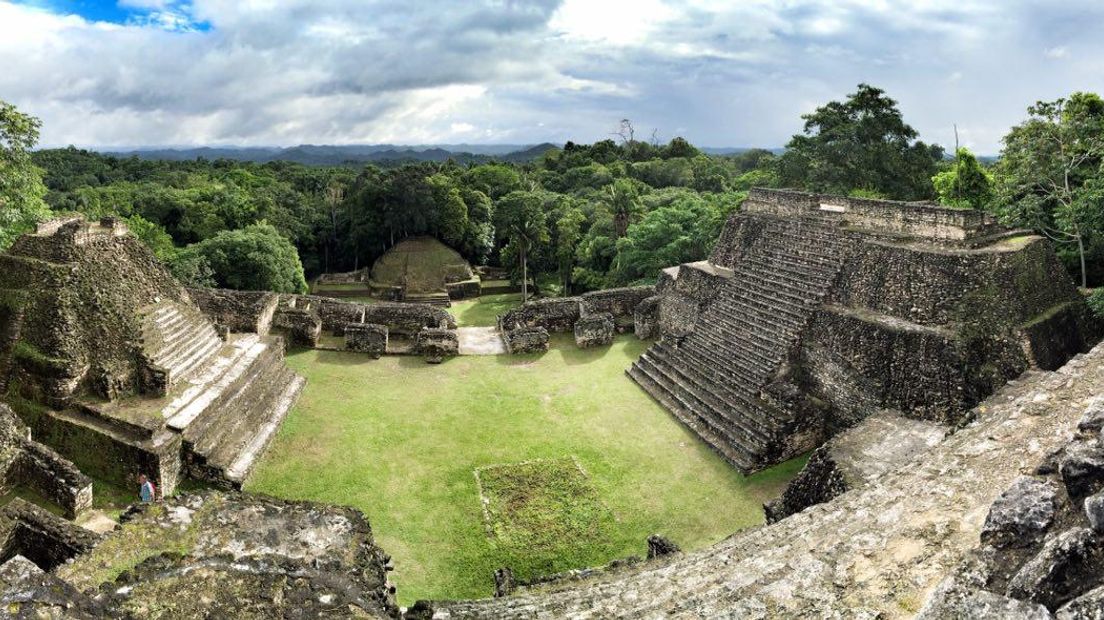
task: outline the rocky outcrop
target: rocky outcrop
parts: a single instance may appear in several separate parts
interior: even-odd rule
[[[195,618],[277,617],[298,618],[331,617],[398,618],[393,588],[387,581],[389,558],[376,547],[370,527],[362,514],[351,509],[241,495],[210,492],[180,496],[161,504],[137,506],[125,516],[123,526],[110,534],[98,546],[57,569],[51,583],[53,596],[47,596],[43,586],[34,587],[37,577],[32,574],[14,579],[0,594],[1,601],[26,592],[19,603],[27,618],[60,607],[79,617],[128,617]]]
[[[1104,611],[1104,539],[1100,534],[1104,471],[1096,466],[1101,445],[1099,411],[1104,399],[1097,396],[1070,405],[1087,404],[1071,438],[1051,451],[1047,458],[1027,475],[1018,476],[991,505],[980,538],[980,544],[955,572],[947,577],[922,614],[926,618],[940,618],[959,599],[1002,599],[1010,608],[1031,609],[1035,617],[1098,618]],[[1032,395],[1033,404],[1047,404],[1028,409],[1030,415],[1051,415],[1055,394],[1040,391]],[[1099,390],[1101,385],[1084,385],[1083,377],[1071,376],[1067,385]],[[1090,357],[1091,363],[1100,364],[1104,356]]]
[[[859,488],[878,479],[887,472],[925,452],[942,440],[947,432],[947,428],[928,422],[908,419],[898,415],[883,413],[868,418],[858,425],[834,437],[813,452],[804,468],[787,486],[781,495],[764,506],[767,522],[775,522],[815,504],[827,501],[847,491]]]

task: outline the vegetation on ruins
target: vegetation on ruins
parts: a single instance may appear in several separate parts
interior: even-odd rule
[[[982,166],[975,155],[964,147],[959,147],[956,152],[954,163],[950,167],[934,176],[932,181],[940,203],[959,208],[985,209],[993,199],[993,174]]]
[[[624,368],[649,345],[630,336],[619,337],[611,347],[578,350],[566,335],[544,355],[462,356],[433,367],[416,358],[388,356],[372,362],[354,354],[313,350],[292,352],[287,362],[309,380],[303,393],[245,490],[352,506],[365,511],[380,546],[393,556],[400,603],[409,605],[415,599],[490,596],[492,572],[508,564],[521,579],[643,554],[646,537],[659,532],[691,551],[762,520],[761,503],[777,494],[803,463],[803,458],[747,478],[733,470],[624,376]],[[509,475],[487,480],[485,467],[537,461],[536,466],[499,470]],[[482,509],[476,469],[493,505],[490,525]],[[566,468],[574,456],[586,476]],[[573,500],[563,507],[553,500],[567,496]],[[509,507],[497,500],[519,500]],[[533,488],[518,489],[519,479]]]
[[[895,101],[882,90],[866,84],[862,84],[844,101],[832,101],[804,116],[804,135],[794,135],[779,161],[778,171],[782,185],[812,191],[845,195],[860,190],[865,197],[875,196],[898,200],[917,200],[933,197],[932,178],[943,160],[944,148],[917,140],[919,133],[904,121]]]
[[[42,182],[41,173],[34,164],[29,151],[38,142],[40,123],[38,119],[20,112],[12,105],[0,100],[0,251],[4,250],[21,234],[33,228],[34,223],[48,216],[49,210],[42,198],[46,195],[46,189]]]
[[[1087,287],[1091,278],[1088,270],[1089,256],[1104,257],[1104,101],[1096,94],[1078,92],[1051,102],[1039,102],[1028,108],[1029,119],[1012,129],[1003,140],[1004,148],[997,166],[998,192],[995,207],[1007,221],[1036,229],[1077,257],[1081,287]]]
[[[1093,291],[1089,296],[1087,300],[1090,308],[1098,318],[1104,319],[1104,286]]]

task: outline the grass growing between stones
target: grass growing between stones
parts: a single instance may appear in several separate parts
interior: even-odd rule
[[[623,335],[609,347],[581,350],[563,336],[554,339],[552,350],[542,355],[460,357],[435,366],[411,357],[369,358],[348,353],[312,350],[292,352],[288,361],[309,383],[248,485],[246,490],[353,506],[367,513],[378,543],[394,557],[394,579],[402,605],[420,598],[448,599],[490,596],[494,570],[509,564],[520,578],[603,564],[623,556],[644,554],[649,534],[664,534],[689,551],[714,543],[737,530],[763,522],[761,503],[776,496],[803,463],[796,460],[750,477],[740,475],[673,419],[623,374],[648,344]],[[492,476],[490,495],[499,526],[489,534],[476,469],[484,479],[491,466],[533,462],[561,464],[574,458],[585,473],[567,480],[558,466],[501,470],[510,476]],[[539,528],[554,528],[562,534],[543,536]]]
[[[571,457],[555,459],[542,459],[514,464],[496,465],[480,468],[476,472],[490,543],[501,552],[506,566],[529,566],[538,573],[553,573],[559,557],[569,548],[589,548],[605,546],[613,540],[615,524],[612,513],[602,502],[596,490],[579,464]]]
[[[496,317],[521,304],[521,293],[510,293],[488,295],[466,300],[453,301],[448,311],[456,319],[458,327],[481,327],[497,325]]]

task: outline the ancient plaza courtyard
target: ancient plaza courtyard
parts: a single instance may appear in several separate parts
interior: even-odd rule
[[[393,556],[400,605],[422,598],[448,599],[490,596],[489,574],[507,564],[523,579],[601,564],[642,552],[641,541],[658,532],[690,550],[716,543],[733,532],[762,522],[762,504],[776,496],[805,461],[798,459],[747,477],[733,469],[633,383],[623,372],[650,344],[623,334],[609,348],[577,349],[570,337],[557,337],[548,353],[507,356],[459,356],[434,367],[412,356],[390,356],[375,360],[351,353],[300,349],[288,353],[288,364],[307,379],[306,388],[245,489],[291,499],[303,499],[356,507],[369,517],[377,542]],[[475,470],[533,462],[552,478],[525,478],[526,495],[505,514],[485,515]],[[554,494],[565,463],[568,470],[580,471],[566,497],[541,497],[545,492]],[[502,530],[495,521],[514,519]]]

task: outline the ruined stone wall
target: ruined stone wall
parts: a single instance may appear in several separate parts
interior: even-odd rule
[[[608,314],[618,328],[624,329],[633,324],[635,310],[644,300],[654,295],[656,288],[649,286],[607,289],[589,292],[577,297],[549,298],[530,301],[501,315],[498,320],[500,332],[506,332],[522,328],[541,327],[551,333],[572,332],[581,317]]]
[[[549,298],[526,302],[522,305],[508,311],[499,317],[499,327],[503,332],[525,327],[542,327],[551,333],[559,333],[570,332],[580,315],[580,297],[565,297],[563,298]]]
[[[386,325],[391,333],[412,336],[425,327],[455,329],[455,320],[446,310],[425,304],[385,303],[366,304],[341,300],[322,296],[285,294],[281,296],[281,307],[291,306],[315,312],[321,321],[322,330],[339,336],[343,335],[345,325],[349,323],[368,323]]]
[[[655,286],[638,286],[600,290],[585,293],[580,296],[580,315],[584,316],[605,313],[609,313],[615,321],[621,323],[632,320],[636,307],[646,299],[655,294]]]
[[[44,571],[50,570],[93,548],[100,540],[101,536],[54,515],[19,498],[14,498],[0,510],[0,554],[6,559],[18,554],[27,558]]]
[[[843,197],[786,190],[753,188],[741,208],[744,213],[791,217],[812,216],[839,220],[843,225],[876,233],[933,240],[954,244],[964,244],[999,232],[1001,228],[992,216],[982,211],[949,208],[929,203],[916,203]]]
[[[241,291],[226,289],[192,288],[187,290],[191,298],[210,320],[234,333],[256,333],[260,335],[267,335],[279,301],[279,294],[263,291]]]

